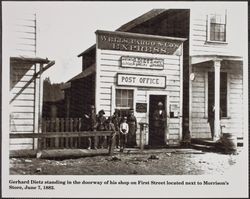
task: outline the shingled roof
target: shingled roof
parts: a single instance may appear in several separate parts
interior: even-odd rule
[[[123,25],[115,31],[121,31],[125,32],[128,31],[141,24],[167,11],[167,9],[153,9],[148,12],[138,17],[127,23]]]

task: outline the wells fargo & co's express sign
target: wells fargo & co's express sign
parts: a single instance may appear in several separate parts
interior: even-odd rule
[[[106,31],[102,31],[98,30],[97,32],[96,30],[97,38],[97,48],[101,49],[114,50],[127,51],[140,52],[158,54],[164,54],[171,55],[175,53],[175,52],[179,47],[182,43],[184,41],[172,39],[165,37],[139,34],[114,31],[116,32]]]
[[[167,87],[166,86],[166,77],[164,76],[157,76],[145,75],[127,74],[122,74],[118,73],[117,76],[117,85],[124,86],[129,86],[146,87],[163,88]]]

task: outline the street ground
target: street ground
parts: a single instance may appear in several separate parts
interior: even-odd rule
[[[82,157],[73,159],[51,158],[54,151],[50,151],[50,159],[36,158],[10,158],[10,174],[13,175],[89,175],[192,175],[215,174],[222,174],[232,166],[236,164],[236,159],[237,155],[224,154],[209,152],[204,152],[193,149],[149,149],[142,152],[137,149],[128,149],[121,153],[116,150],[113,156],[103,155],[101,154],[90,157]],[[65,151],[69,156],[72,152],[72,157],[80,151],[71,149],[66,151],[61,150],[60,154]],[[85,154],[87,150],[83,151]]]

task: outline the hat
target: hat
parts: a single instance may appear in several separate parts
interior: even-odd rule
[[[127,117],[123,117],[123,120],[127,120]]]
[[[93,109],[96,107],[93,105],[91,105],[90,108]]]
[[[159,101],[158,106],[163,106],[163,104],[164,103],[160,102]]]
[[[104,110],[103,109],[99,111],[99,114],[102,114],[100,113],[105,114]]]

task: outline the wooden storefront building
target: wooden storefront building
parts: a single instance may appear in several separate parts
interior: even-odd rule
[[[114,31],[96,31],[97,43],[79,55],[82,59],[82,73],[68,81],[65,93],[67,108],[67,117],[82,117],[92,103],[96,106],[97,111],[104,109],[107,117],[112,115],[115,109],[126,110],[133,107],[139,123],[148,123],[148,127],[144,141],[149,144],[151,116],[156,101],[163,101],[168,116],[166,133],[164,131],[164,143],[170,145],[179,145],[183,139],[194,138],[211,138],[211,134],[208,119],[208,106],[215,105],[215,140],[219,137],[221,126],[224,126],[223,132],[231,133],[239,138],[243,138],[243,81],[243,59],[241,55],[234,51],[232,47],[237,41],[236,35],[230,35],[230,30],[236,25],[228,21],[233,18],[229,11],[214,10],[202,12],[198,9],[154,9],[131,21]],[[152,82],[155,77],[161,83],[157,86],[148,84],[139,80],[145,78]],[[168,44],[169,50],[160,50],[165,46],[164,42]],[[139,125],[137,133],[139,134]]]

